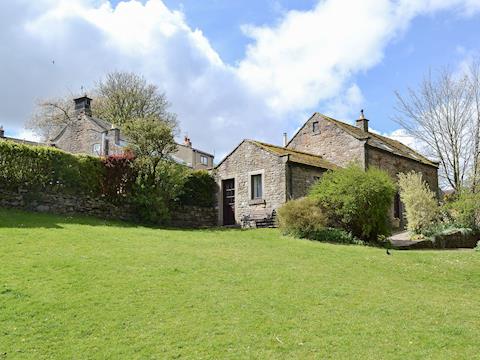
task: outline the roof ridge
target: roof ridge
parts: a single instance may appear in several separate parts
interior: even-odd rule
[[[263,142],[254,140],[249,140],[257,143],[269,146],[271,146],[284,150],[288,152],[293,152],[306,155],[318,157],[324,160],[326,160],[325,158],[320,155],[315,154],[297,150],[276,145]]]

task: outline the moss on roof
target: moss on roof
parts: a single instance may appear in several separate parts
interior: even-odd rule
[[[290,162],[312,166],[327,169],[334,169],[338,168],[338,166],[326,160],[320,156],[286,148],[273,145],[257,141],[251,140],[247,140],[251,143],[275,155],[280,156],[288,156]]]
[[[438,167],[438,164],[430,160],[416,151],[400,142],[384,136],[370,132],[366,133],[361,129],[357,127],[326,116],[322,114],[318,114],[323,118],[335,124],[354,137],[361,140],[366,140],[368,145],[395,154],[432,166]]]

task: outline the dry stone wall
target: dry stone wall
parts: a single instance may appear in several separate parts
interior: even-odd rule
[[[105,219],[131,221],[138,221],[136,213],[132,207],[127,204],[115,205],[101,198],[85,196],[72,195],[49,193],[40,193],[21,190],[15,191],[0,189],[0,207],[40,212],[70,215],[82,215],[95,217]],[[210,227],[216,225],[217,215],[214,208],[204,208],[192,206],[183,206],[172,211],[172,218],[171,225],[176,227],[189,228]]]

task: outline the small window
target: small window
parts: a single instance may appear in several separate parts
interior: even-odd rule
[[[101,148],[100,144],[96,143],[98,144],[93,144],[93,146],[92,150],[93,154],[98,155],[100,155]]]
[[[200,159],[201,164],[206,165],[208,165],[208,157],[203,155],[202,156],[201,154]]]
[[[314,121],[316,122],[313,122],[312,130],[314,133],[318,133],[319,131],[319,125],[318,121]]]
[[[254,200],[258,199],[262,199],[262,177],[261,173],[256,175],[252,175],[251,178],[251,199]]]

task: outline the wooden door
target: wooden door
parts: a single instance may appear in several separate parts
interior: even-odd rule
[[[223,225],[235,225],[235,183],[234,179],[229,179],[227,180],[223,180],[222,184],[223,192]]]

